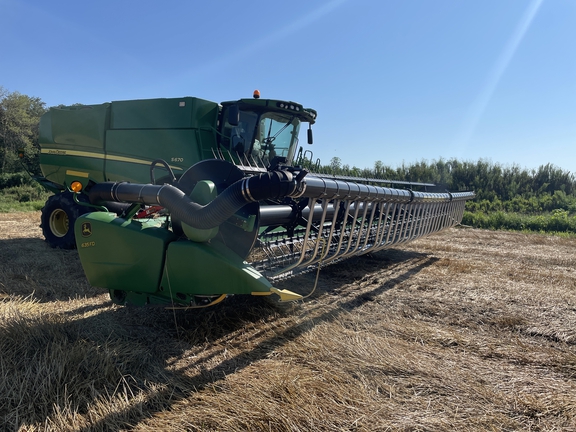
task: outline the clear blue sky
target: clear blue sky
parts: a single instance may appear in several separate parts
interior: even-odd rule
[[[576,0],[263,0],[243,1],[53,0],[0,0],[0,86],[42,99],[48,106],[77,103],[99,103],[115,100],[165,97],[195,96],[218,102],[252,96],[252,91],[259,88],[264,98],[289,99],[319,111],[314,131],[315,144],[309,149],[326,164],[335,155],[350,166],[371,167],[377,159],[391,166],[425,160],[456,158],[475,161],[481,158],[506,165],[515,164],[531,169],[548,162],[576,173]]]

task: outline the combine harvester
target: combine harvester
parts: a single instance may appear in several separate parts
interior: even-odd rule
[[[308,144],[312,144],[312,126],[318,113],[295,102],[261,99],[256,91],[253,99],[216,103],[192,97],[111,102],[98,105],[52,108],[40,121],[41,165],[43,176],[36,179],[53,193],[42,210],[42,230],[51,247],[77,248],[86,275],[91,285],[107,289],[116,304],[157,304],[182,307],[214,305],[230,294],[279,295],[281,302],[302,299],[299,294],[274,288],[272,283],[355,256],[384,249],[454,226],[461,221],[466,200],[473,198],[473,192],[435,193],[424,191],[430,184],[403,183],[404,189],[389,187],[401,183],[386,180],[349,178],[310,173],[300,165],[307,161],[297,143],[301,123],[308,123]]]

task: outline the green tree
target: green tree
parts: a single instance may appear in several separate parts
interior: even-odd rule
[[[384,165],[382,161],[378,160],[374,163],[374,177],[377,178],[382,178],[384,171]]]
[[[333,157],[330,161],[330,165],[329,165],[332,174],[340,174],[341,170],[342,163],[340,158],[338,157]]]
[[[19,149],[24,150],[24,158],[30,169],[38,172],[38,158],[39,154],[38,135],[39,119],[46,111],[45,103],[40,98],[27,96],[17,92],[9,92],[0,86],[0,173],[8,173],[20,171],[17,155]]]

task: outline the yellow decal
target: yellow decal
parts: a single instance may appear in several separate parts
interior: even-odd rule
[[[107,155],[103,153],[99,153],[89,152],[70,150],[66,150],[43,148],[41,150],[41,154],[74,156],[87,157],[106,160],[111,161],[126,162],[145,165],[149,166],[153,160],[147,160],[125,157],[121,156]],[[183,170],[182,168],[174,166],[169,166],[174,170]]]
[[[81,247],[84,248],[93,247],[95,246],[95,242],[93,241],[89,242],[85,242],[81,244]]]
[[[81,177],[88,178],[89,176],[89,174],[85,172],[75,171],[71,170],[67,170],[66,173],[66,175]]]

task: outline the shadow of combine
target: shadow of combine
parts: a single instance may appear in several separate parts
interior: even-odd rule
[[[321,324],[332,322],[404,282],[435,262],[436,258],[416,253],[392,250],[354,259],[321,270],[319,287],[312,300],[291,312],[299,319],[283,323],[279,322],[287,316],[262,299],[245,296],[237,296],[214,308],[191,311],[172,311],[144,308],[122,308],[104,304],[100,313],[95,306],[82,307],[66,313],[71,315],[90,312],[90,316],[74,321],[73,325],[82,327],[81,337],[90,338],[95,348],[84,356],[93,358],[93,367],[98,367],[100,353],[96,347],[116,341],[133,343],[140,349],[122,354],[114,361],[124,366],[123,376],[129,375],[132,395],[143,391],[145,399],[126,407],[121,407],[77,431],[108,430],[111,423],[116,427],[129,428],[171,407],[178,402],[206,389],[227,376],[243,370],[255,362],[269,357],[272,353]],[[355,291],[354,282],[362,284],[371,273],[383,269],[393,276],[386,280],[373,279],[360,292]],[[227,343],[233,343],[236,347],[251,346],[213,366],[214,358],[222,355]],[[178,360],[184,355],[188,356],[195,351],[199,353],[212,350],[207,355],[198,355],[198,360],[177,367]],[[289,280],[285,285],[306,285],[314,280],[313,274]],[[49,333],[69,332],[66,322],[55,322]],[[263,337],[257,329],[268,324],[278,324],[275,331]],[[113,335],[96,331],[105,322],[117,329]],[[250,344],[234,343],[235,338],[241,335],[245,340],[247,334],[255,342]],[[151,391],[145,383],[159,383],[163,389]],[[328,296],[336,296],[337,302],[321,304]],[[80,411],[86,411],[91,401],[85,400]],[[0,333],[0,338],[18,336]],[[340,288],[329,282],[340,281]],[[101,373],[109,373],[108,368]],[[46,420],[51,414],[47,411]]]
[[[319,314],[304,318],[302,321],[258,342],[255,346],[223,361],[211,368],[203,368],[192,377],[188,373],[191,366],[167,371],[167,382],[183,382],[186,389],[193,389],[194,393],[200,392],[216,382],[231,374],[238,373],[255,362],[269,357],[273,352],[313,329],[319,325],[335,321],[342,315],[350,312],[412,277],[435,262],[436,258],[425,257],[420,254],[408,253],[398,253],[395,258],[402,259],[409,257],[413,262],[405,271],[370,290],[360,294],[348,293],[342,301]],[[278,318],[274,308],[270,306],[264,307],[259,299],[245,298],[228,304],[219,311],[206,312],[191,317],[185,313],[177,315],[177,321],[181,327],[187,346],[205,342],[215,342],[224,343],[226,338],[243,328],[249,323]],[[141,407],[133,407],[121,413],[115,412],[114,416],[120,415],[128,421],[142,421],[153,416],[156,411],[143,412]],[[189,396],[191,392],[172,388],[165,389],[165,397],[171,396],[171,404]],[[384,255],[368,258],[369,264],[373,265],[384,262],[389,265],[397,263]],[[349,277],[349,268],[347,264],[345,268],[332,270],[332,277]],[[108,420],[106,416],[83,431],[104,428]],[[215,353],[203,359],[204,364],[219,353]],[[325,293],[321,291],[317,294],[321,297]],[[364,262],[362,267],[368,264]]]

